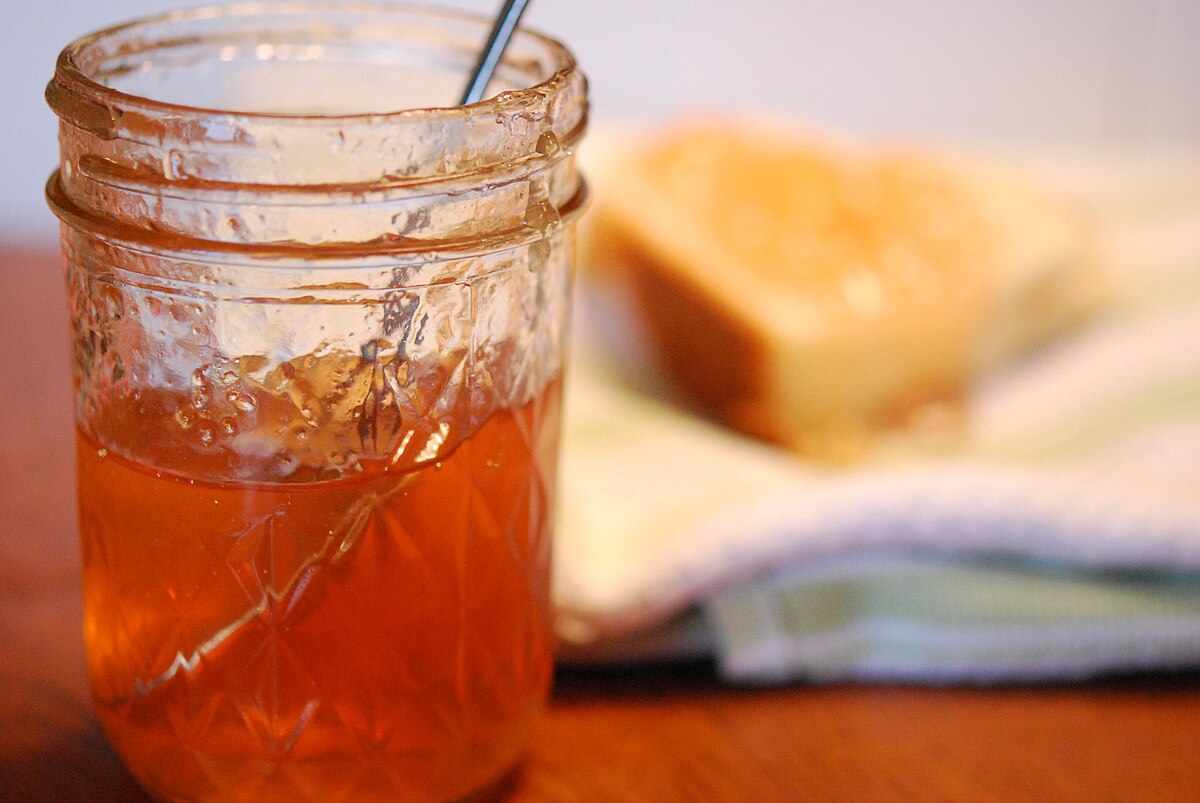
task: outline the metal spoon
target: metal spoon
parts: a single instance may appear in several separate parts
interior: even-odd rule
[[[480,54],[459,104],[466,105],[480,101],[492,76],[527,5],[529,0],[506,0],[491,30],[486,44]]]

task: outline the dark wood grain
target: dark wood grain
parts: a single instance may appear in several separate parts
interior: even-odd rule
[[[1200,672],[1146,675],[1072,685],[981,689],[869,686],[733,688],[719,682],[705,664],[561,672],[550,709],[538,729],[532,753],[508,792],[513,801],[1031,800],[1084,801],[1107,800],[1200,801]],[[66,315],[57,258],[47,250],[0,249],[0,527],[0,801],[133,801],[145,799],[114,757],[87,702],[81,637],[67,364]]]

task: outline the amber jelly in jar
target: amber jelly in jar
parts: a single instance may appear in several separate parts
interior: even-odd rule
[[[62,53],[46,97],[60,119],[61,164],[46,189],[61,230],[72,329],[87,660],[93,699],[110,740],[137,781],[158,798],[196,800],[455,800],[493,790],[525,752],[552,674],[549,569],[561,387],[576,219],[586,194],[573,159],[587,116],[586,82],[561,44],[527,31],[517,32],[485,102],[453,106],[489,26],[483,19],[389,4],[293,2],[205,8],[145,19],[80,39]]]

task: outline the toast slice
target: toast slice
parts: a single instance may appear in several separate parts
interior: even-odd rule
[[[593,276],[618,288],[637,311],[654,357],[680,401],[711,418],[813,457],[840,463],[861,457],[882,433],[939,434],[955,432],[970,384],[986,368],[1008,360],[1078,320],[1100,297],[1085,217],[1068,204],[1039,191],[1027,182],[996,169],[914,153],[840,146],[786,129],[709,121],[681,126],[650,143],[610,154],[599,175],[600,192],[585,251]]]

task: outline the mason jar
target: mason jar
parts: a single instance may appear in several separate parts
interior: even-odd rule
[[[59,219],[72,330],[87,661],[93,700],[110,740],[134,777],[157,798],[200,800],[447,800],[479,795],[502,781],[526,750],[553,673],[549,573],[561,388],[576,221],[586,194],[573,157],[587,121],[586,83],[566,48],[545,36],[518,31],[483,103],[453,105],[487,33],[487,20],[387,3],[329,1],[211,7],[151,17],[82,38],[63,50],[46,98],[60,119],[61,162],[46,191]]]

